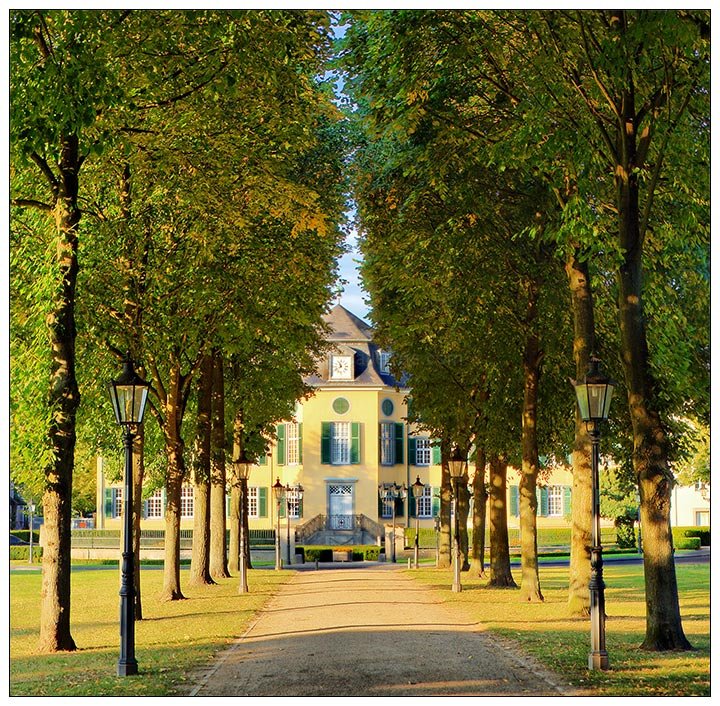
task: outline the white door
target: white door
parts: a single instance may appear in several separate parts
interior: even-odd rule
[[[353,520],[353,484],[329,484],[329,525],[331,529],[345,529],[352,530],[354,525]]]

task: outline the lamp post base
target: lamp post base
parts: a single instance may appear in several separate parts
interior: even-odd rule
[[[589,670],[609,670],[609,661],[607,652],[591,652],[588,659]]]
[[[462,592],[462,585],[460,584],[453,583],[452,586],[452,591],[455,592]]]
[[[130,676],[138,674],[138,664],[136,660],[120,660],[117,665],[117,676]]]

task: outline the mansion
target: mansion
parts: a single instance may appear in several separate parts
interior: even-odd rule
[[[375,543],[394,516],[397,526],[415,526],[416,503],[409,489],[418,478],[425,487],[416,507],[420,526],[432,528],[439,509],[439,490],[441,483],[440,449],[431,438],[407,422],[407,396],[411,391],[391,375],[389,367],[390,353],[373,344],[371,327],[339,304],[325,316],[330,329],[331,350],[306,382],[316,390],[314,395],[297,403],[294,417],[277,425],[276,438],[271,442],[267,455],[251,468],[248,482],[250,530],[275,528],[279,509],[283,530],[290,522],[300,542],[325,543],[344,543],[337,535],[348,534],[347,543]],[[572,478],[569,466],[554,469],[549,484],[538,489],[538,527],[569,526]],[[120,528],[122,484],[107,484],[99,462],[97,492],[97,528]],[[164,528],[164,490],[159,490],[143,501],[143,529]],[[519,526],[518,487],[519,479],[516,471],[508,467],[508,526]],[[182,488],[182,529],[192,529],[193,489],[189,483]],[[409,498],[381,499],[378,490],[384,483],[407,487]],[[278,481],[289,489],[286,501],[276,508],[271,487]]]

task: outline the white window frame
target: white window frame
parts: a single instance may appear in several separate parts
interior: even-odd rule
[[[248,517],[255,519],[259,517],[259,487],[248,487]]]
[[[183,484],[181,488],[180,513],[181,518],[190,518],[194,517],[194,490],[192,484]]]
[[[382,465],[388,466],[395,465],[395,426],[393,422],[381,422],[381,429],[380,441],[381,447],[381,456],[380,461]]]
[[[432,510],[433,488],[427,483],[424,488],[423,495],[418,500],[418,505],[417,514],[418,518],[432,518]]]
[[[431,441],[429,437],[416,437],[415,462],[415,466],[431,466],[432,456]]]
[[[349,465],[351,461],[351,446],[352,442],[351,435],[351,422],[333,422],[331,425],[331,465]]]
[[[388,500],[382,497],[381,502],[381,518],[386,519],[392,518],[393,514],[393,506],[396,500],[392,499]]]
[[[286,459],[287,465],[294,466],[299,465],[299,424],[297,423],[291,422],[286,424]]]
[[[157,489],[146,499],[147,507],[146,518],[150,519],[155,518],[162,518],[163,514],[162,489]]]
[[[123,499],[123,487],[116,487],[112,489],[112,518],[122,517]]]
[[[548,516],[563,516],[564,500],[564,486],[558,485],[547,486],[548,510]]]
[[[389,374],[390,370],[389,368],[391,356],[392,355],[390,351],[380,350],[378,352],[378,368],[381,373]]]
[[[290,519],[300,519],[300,503],[301,499],[299,495],[299,491],[297,487],[292,487],[286,492],[287,514]]]

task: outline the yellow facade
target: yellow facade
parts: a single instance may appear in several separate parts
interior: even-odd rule
[[[293,490],[302,486],[302,499],[296,498],[292,506],[280,503],[281,531],[287,530],[285,511],[289,509],[291,528],[315,526],[331,530],[356,529],[362,517],[377,525],[390,524],[393,507],[379,500],[378,489],[383,483],[406,487],[408,497],[394,505],[396,525],[416,525],[415,502],[409,489],[418,477],[428,487],[418,507],[419,527],[432,527],[438,510],[441,473],[439,449],[427,435],[407,423],[406,397],[410,391],[390,375],[387,354],[373,344],[371,327],[339,305],[327,316],[332,350],[318,362],[316,374],[305,380],[315,394],[297,403],[293,419],[277,424],[277,437],[268,441],[268,454],[251,467],[249,479],[249,525],[251,529],[272,529],[277,526],[278,512],[271,488],[277,481]],[[572,481],[569,469],[558,467],[538,491],[539,526],[568,526],[569,492]],[[120,528],[118,484],[106,484],[100,467],[98,471],[98,528]],[[164,529],[164,490],[144,502],[143,529]],[[508,523],[511,528],[518,525],[516,496],[519,479],[516,470],[508,468]],[[182,529],[192,529],[192,489],[189,484],[184,489]]]

